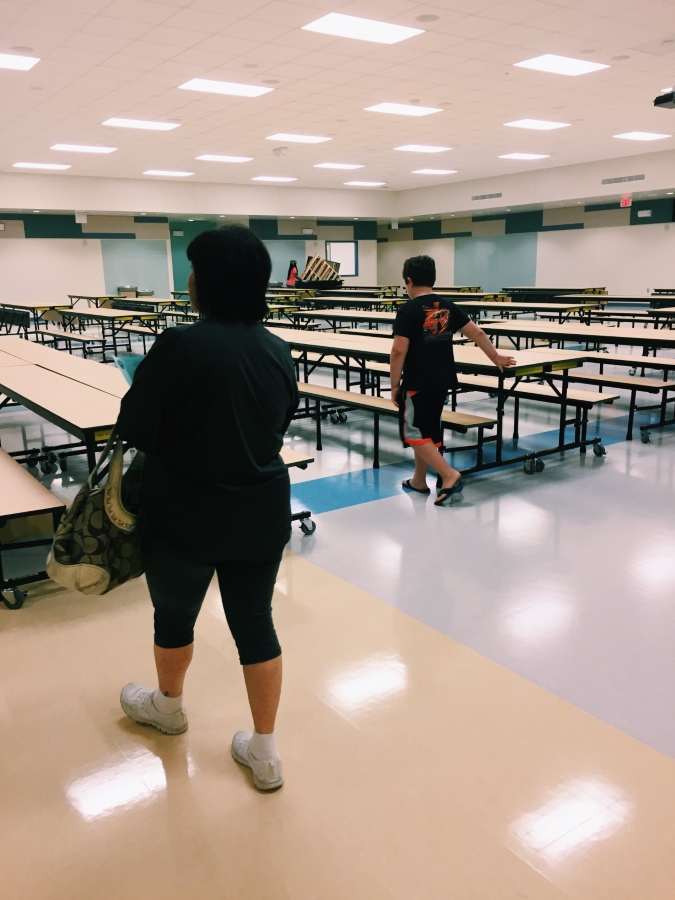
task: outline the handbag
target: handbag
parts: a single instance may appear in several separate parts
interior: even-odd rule
[[[124,583],[143,574],[140,531],[138,527],[138,502],[133,506],[138,499],[144,454],[138,450],[128,470],[124,473],[124,445],[115,427],[96,465],[57,527],[47,561],[46,571],[50,578],[64,587],[86,594],[102,595]],[[104,487],[100,483],[106,475],[101,470],[112,449],[112,455]]]

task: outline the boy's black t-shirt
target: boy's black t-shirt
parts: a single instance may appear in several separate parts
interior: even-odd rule
[[[404,363],[402,385],[402,390],[448,389],[456,385],[456,375],[453,350],[453,334],[470,322],[469,317],[452,303],[435,294],[426,294],[409,301],[399,308],[392,333],[409,338],[410,344]]]

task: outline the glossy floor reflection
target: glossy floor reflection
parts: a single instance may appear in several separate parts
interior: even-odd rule
[[[116,900],[120,898],[314,900],[409,900],[424,897],[434,900],[516,900],[670,900],[675,879],[675,831],[670,800],[675,789],[675,762],[303,558],[289,554],[282,565],[274,602],[285,655],[285,686],[278,732],[287,781],[281,792],[265,797],[252,790],[249,776],[228,757],[228,738],[249,722],[239,667],[215,591],[211,588],[197,630],[197,651],[186,690],[190,729],[175,739],[133,724],[121,714],[116,697],[126,679],[151,680],[151,610],[142,580],[103,598],[86,598],[42,585],[19,614],[0,610],[0,717],[4,748],[0,779],[2,900]],[[385,544],[379,560],[391,562],[396,553]]]

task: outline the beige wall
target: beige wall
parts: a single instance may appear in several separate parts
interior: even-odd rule
[[[454,281],[454,239],[439,239],[420,241],[398,241],[387,243],[378,243],[377,248],[377,284],[403,284],[401,273],[404,261],[410,257],[420,255],[429,255],[435,259],[437,270],[437,284],[442,285],[452,285]]]

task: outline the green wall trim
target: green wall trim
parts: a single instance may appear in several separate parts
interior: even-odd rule
[[[543,210],[509,214],[505,220],[505,234],[512,234],[534,232],[543,230]]]
[[[441,238],[445,239],[448,238],[472,237],[472,232],[468,231],[461,231],[459,232],[445,233],[441,234]]]
[[[584,223],[567,223],[565,224],[559,224],[555,225],[543,226],[539,231],[547,232],[554,231],[571,230],[575,230],[584,229]]]
[[[630,209],[630,225],[641,225],[663,223],[669,223],[673,221],[674,201],[671,199],[665,199],[644,200],[634,201]],[[638,218],[638,212],[644,210],[652,210],[652,216],[648,218]]]
[[[499,214],[480,216],[473,216],[471,221],[476,222],[505,220],[509,216],[505,213],[503,214]]]
[[[249,221],[249,228],[260,238],[266,240],[275,239],[279,237],[278,230],[278,224],[277,219],[255,219],[251,218]]]
[[[155,217],[145,216],[139,215],[141,216],[134,216],[134,222],[137,223],[165,224],[167,224],[169,221],[168,217]]]
[[[432,239],[441,238],[442,234],[441,220],[429,220],[431,221],[413,222],[413,240],[419,240]]]
[[[360,221],[351,221],[354,229],[354,240],[377,240],[377,221]]]

